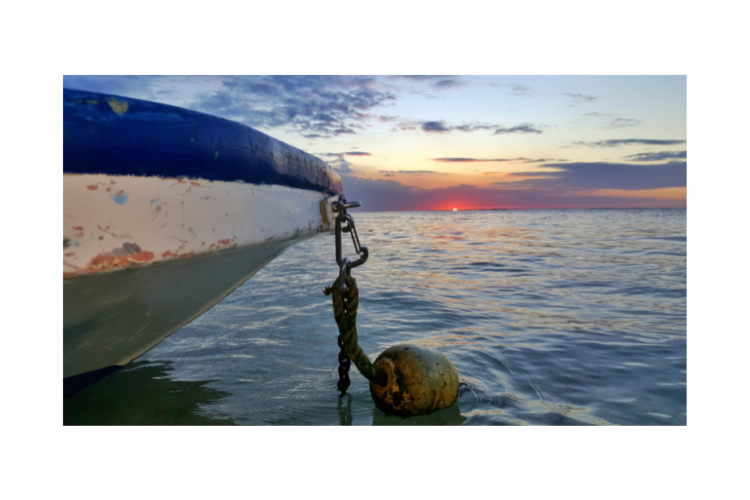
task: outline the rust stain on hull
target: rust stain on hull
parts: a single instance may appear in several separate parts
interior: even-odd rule
[[[63,272],[63,279],[72,278],[79,275],[95,272],[108,270],[151,262],[155,259],[153,252],[143,251],[137,244],[131,243],[125,243],[120,247],[108,252],[99,254],[91,259],[84,269],[64,261],[64,265],[75,270],[75,272]]]
[[[142,251],[137,253],[120,256],[114,255],[111,253],[103,253],[98,255],[91,260],[86,269],[89,272],[115,268],[129,265],[149,262],[153,260],[154,256],[153,252],[146,251]]]

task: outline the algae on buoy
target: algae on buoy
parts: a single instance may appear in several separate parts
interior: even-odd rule
[[[450,406],[457,401],[459,389],[459,381],[456,368],[446,356],[433,349],[407,344],[403,344],[391,347],[380,354],[374,363],[376,369],[384,371],[388,379],[384,386],[370,383],[370,391],[376,407],[387,414],[406,416],[427,414]]]

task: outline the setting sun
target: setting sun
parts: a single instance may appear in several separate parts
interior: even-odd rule
[[[454,208],[451,210],[456,211],[457,211],[457,208]]]

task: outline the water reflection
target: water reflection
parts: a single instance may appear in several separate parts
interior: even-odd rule
[[[94,384],[74,396],[64,399],[63,418],[63,425],[234,425],[233,420],[206,416],[200,411],[200,406],[228,397],[229,393],[208,387],[209,381],[182,381],[170,379],[170,375],[173,370],[171,362],[160,362],[138,361]]]
[[[409,417],[388,416],[377,408],[373,408],[373,425],[381,426],[431,426],[454,425],[460,425],[467,419],[461,413],[458,402],[449,407],[431,414]]]
[[[347,394],[344,396],[338,398],[337,409],[339,414],[340,426],[351,426],[353,421],[352,412],[352,404],[353,398],[351,394]],[[344,407],[342,400],[346,399],[346,404]]]

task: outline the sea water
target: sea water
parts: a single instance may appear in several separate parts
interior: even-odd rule
[[[458,404],[427,416],[407,418],[387,416],[374,407],[367,382],[351,365],[351,386],[344,398],[336,391],[338,346],[331,302],[321,291],[337,277],[333,233],[300,242],[272,262],[220,303],[130,365],[64,402],[64,424],[395,425],[686,425],[686,345],[686,209],[609,209],[605,210],[517,210],[371,213],[352,211],[362,244],[370,249],[367,263],[353,270],[360,292],[358,327],[360,345],[371,359],[393,344],[412,343],[440,350],[455,364],[460,378]],[[351,241],[344,239],[344,256],[354,256]]]

